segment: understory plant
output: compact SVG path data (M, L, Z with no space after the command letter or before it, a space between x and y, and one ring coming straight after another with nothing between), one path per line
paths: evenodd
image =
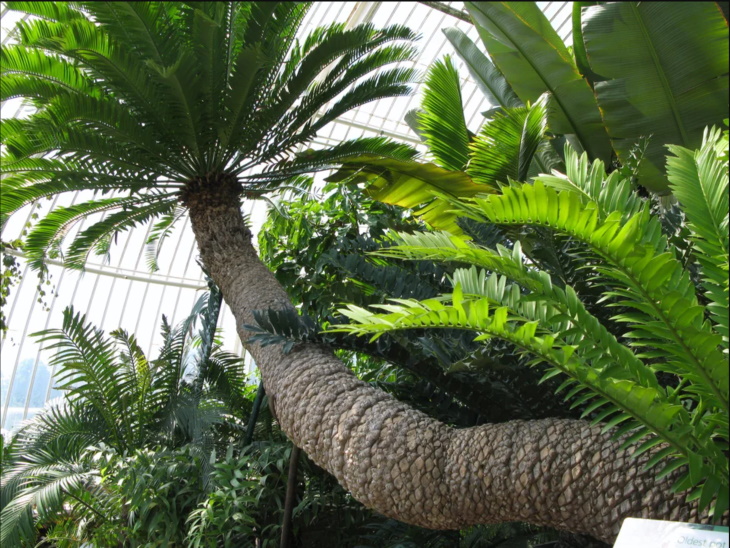
M452 273L453 291L427 300L395 299L374 311L351 305L341 310L351 323L330 327L331 331L371 335L371 340L399 330L442 328L476 331L475 341L505 340L550 368L543 380L562 374L565 379L558 391L589 419L611 433L635 457L650 451L646 467L654 467L658 478L674 474L673 492L692 490L688 500L697 500L701 510L712 506L716 520L728 509L728 133L709 128L698 151L670 145L667 166L669 185L677 199L684 222L677 231L690 246L674 244L649 200L641 196L619 170L607 175L604 164L565 148L566 174L538 175L532 184L512 182L498 194L482 194L468 199L437 194L458 216L503 227L537 226L572 240L594 287L600 294L599 306L613 310L612 316L603 322L588 310L583 295L524 255L518 240L510 250L502 245L490 248L477 245L467 237L443 232L393 233L394 245L373 253L384 257L466 264Z
M148 532L160 528L160 534L154 537L173 544L182 532L186 514L180 509L195 505L206 471L204 466L192 466L195 459L205 464L216 445L225 447L232 432L244 430L246 378L241 358L222 351L213 336L219 301L208 302L207 294L200 298L190 317L173 329L163 316L162 330L163 342L157 359L148 360L133 336L120 329L106 335L71 308L65 309L62 327L38 334L54 355L51 362L57 369L55 385L66 392L16 431L3 452L0 539L3 545L34 544L38 534L60 543L88 538L101 542L107 533L111 538L140 538L139 524ZM149 510L162 502L171 505L166 512L140 513L144 502ZM173 496L152 495L164 486ZM195 495L183 504L180 500L188 492ZM149 487L139 478L151 478ZM200 321L198 337L193 327Z

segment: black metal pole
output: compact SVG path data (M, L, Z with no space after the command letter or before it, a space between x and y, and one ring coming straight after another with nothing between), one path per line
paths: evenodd
M243 444L244 447L250 445L253 440L254 431L265 392L263 382L260 381L255 399L253 405Z
M292 526L292 517L296 488L296 481L298 461L300 449L293 443L290 459L287 486L285 498L284 516L282 522L280 548L289 548L291 544Z

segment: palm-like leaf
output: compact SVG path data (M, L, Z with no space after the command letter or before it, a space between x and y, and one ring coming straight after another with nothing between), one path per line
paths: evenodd
M448 202L441 195L452 197L469 197L481 192L497 192L502 184L509 184L509 179L526 180L529 173L544 172L555 166L544 149L550 146L544 139L547 116L547 95L530 107L506 108L483 126L481 133L471 141L462 113L458 74L448 58L433 67L429 72L421 111L416 116L416 127L439 164L418 164L411 160L401 161L395 158L378 158L373 155L342 158L343 167L327 181L341 181L351 177L366 184L366 192L376 200L406 208L419 208L414 212L431 226L457 234L462 232Z
M729 246L728 225L728 165L719 158L717 149L727 149L727 135L723 140L718 129L706 133L702 147L697 152L678 146L670 146L669 150L674 154L668 157L667 173L672 192L680 202L688 219L696 250L697 259L702 268L705 293L710 303L708 307L717 325L717 329L724 339L724 348L728 349L728 250Z
M522 181L527 180L529 170L534 160L539 163L539 158L535 154L544 137L546 128L547 114L546 102L549 96L545 95L532 107L516 107L497 113L493 119L483 127L480 133L471 145L471 158L467 171L474 181L497 189L511 179ZM542 171L548 171L542 166Z
M449 56L444 59L436 62L429 71L424 84L424 98L421 106L423 110L418 116L419 130L424 137L430 153L442 167L454 171L463 171L467 165L469 153L469 136L464 117L459 76Z
M77 235L67 253L68 265L80 268L93 249L105 251L112 234L163 216L162 230L170 230L180 216L174 206L204 181L213 186L233 176L239 196L257 197L276 188L296 174L332 166L342 154L395 151L402 157L413 157L413 151L378 140L363 140L319 151L309 162L296 162L292 153L333 119L355 107L377 99L408 94L416 72L409 67L387 68L413 58L413 32L398 24L381 30L365 24L351 29L338 24L315 32L299 44L296 33L310 5L306 3L208 3L202 4L143 2L106 4L93 2L48 4L12 2L7 7L35 16L18 24L18 44L2 49L2 100L19 97L31 99L37 111L27 119L2 121L3 158L2 223L19 208L41 197L80 190L129 191L131 196L109 198L99 204L76 205L48 216L32 229L26 248L39 267L50 248L57 247L74 224L94 212L105 211L108 216Z
M33 454L26 457L23 462L5 471L2 483L3 489L13 489L13 484L20 480L22 486L16 492L16 496L5 505L0 513L0 542L8 546L21 545L21 540L28 543L35 543L36 531L35 523L42 523L50 519L55 513L63 511L63 505L69 495L83 491L88 483L98 476L98 471L73 461L73 455L60 453L56 450L38 449Z
M494 190L486 185L474 183L469 176L459 171L449 171L434 164L423 164L412 161L406 161L364 155L357 157L347 158L342 168L326 180L331 181L351 180L366 183L368 194L376 200L406 208L414 208L421 206L415 213L435 227L461 234L461 230L456 223L456 216L451 210L450 203L437 195L457 197L473 196L481 192L489 192Z
M169 447L188 442L200 444L200 450L210 452L210 428L224 417L248 406L243 396L246 382L242 359L218 350L213 339L220 299L211 305L204 294L186 320L174 330L163 321L164 342L159 360L148 361L133 335L120 329L107 336L71 309L64 310L63 328L42 332L42 342L51 343L47 348L55 352L52 363L57 370L56 379L60 388L67 390L64 397L23 425L13 437L9 453L3 456L0 539L10 545L18 544L20 536L30 543L35 538L37 526L65 511L64 505L76 506L101 518L110 493L95 488L94 480L100 476L99 465L89 457L90 448L104 446L119 455L152 444L163 444ZM202 320L202 356L194 344L193 328L198 319ZM186 367L197 360L198 372L188 381Z
M728 483L727 461L723 452L728 440L728 372L722 336L723 320L716 305L727 297L727 281L719 276L727 260L726 241L727 199L718 197L727 188L725 141L716 130L709 133L705 146L695 153L674 146L670 167L674 185L687 202L687 213L705 272L705 288L714 307L709 309L699 304L693 284L667 244L658 220L650 216L648 207L617 172L606 178L602 163L566 150L568 173L538 177L534 184L506 186L502 193L450 200L453 209L479 221L504 225L536 225L549 227L589 246L583 260L605 287L601 298L625 309L612 319L628 326L621 341L589 312L573 288L554 285L549 274L525 263L518 243L512 251L500 247L494 252L447 233L397 234L395 245L376 252L379 256L467 263L505 276L519 285L475 269L454 272L454 293L423 301L400 299L380 307L385 313L375 313L353 306L342 311L352 322L332 329L376 337L393 330L432 327L465 329L482 333L478 340L495 337L507 340L555 368L546 377L561 371L570 377L560 389L570 388L565 398L585 407L585 413L625 437L624 447L636 444L635 455L654 450L648 466L663 463L657 477L662 477L685 465L689 471L674 484L675 491L695 488L690 498L698 498L703 509L714 500L716 517L728 507L723 495ZM661 387L656 376L659 371L683 379L676 387ZM698 411L688 412L681 402L694 401ZM705 319L707 311L718 320L715 325Z
M456 28L448 28L443 30L445 35L466 65L470 73L482 92L490 103L498 107L509 108L521 107L525 104L518 98L505 78L494 65L462 31Z

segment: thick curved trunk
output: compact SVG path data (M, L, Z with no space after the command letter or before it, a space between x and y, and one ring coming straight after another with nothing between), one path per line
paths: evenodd
M519 421L461 429L450 428L360 381L328 349L309 344L300 346L286 356L279 346L246 345L256 362L282 429L313 461L330 472L363 504L398 520L430 528L455 529L477 524L519 520L590 535L606 541L614 540L624 516L687 521L697 521L696 505L686 503L684 495L672 495L669 489L674 477L655 482L652 472L643 471L644 458L633 460L608 437L584 421L564 420ZM285 291L259 259L235 198L226 199L208 194L196 194L185 197L202 259L232 310L244 345L250 335L242 326L254 324L253 310L292 307Z

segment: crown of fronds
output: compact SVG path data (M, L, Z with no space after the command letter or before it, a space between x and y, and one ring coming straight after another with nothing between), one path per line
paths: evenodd
M79 220L95 214L104 218L78 233L65 253L67 265L81 267L92 249L105 254L114 233L161 217L152 237L158 237L181 216L176 208L186 185L223 176L236 178L241 196L256 197L275 188L299 174L325 168L344 156L369 152L402 158L413 157L412 149L377 138L354 140L294 157L293 152L339 116L355 107L382 98L408 94L416 71L402 64L413 59L415 34L400 24L377 30L370 23L352 28L339 24L317 29L301 40L297 33L311 3L287 2L69 2L7 2L8 8L30 15L15 28L16 43L0 50L0 101L21 97L35 108L28 118L2 121L2 200L0 226L17 210L40 199L69 192L88 191L113 195L99 200L88 192L79 204L53 208L31 231L25 247L37 268Z

